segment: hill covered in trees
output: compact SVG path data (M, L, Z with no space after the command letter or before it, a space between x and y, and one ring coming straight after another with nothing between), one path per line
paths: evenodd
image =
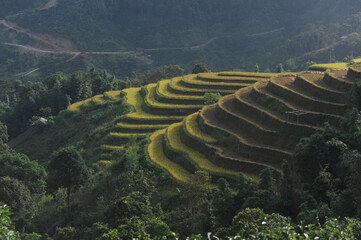
M31 1L15 0L14 4L5 0L0 13L0 56L0 179L0 238L34 240L86 239L105 240L132 239L288 239L361 239L361 195L359 186L361 167L361 118L360 59L356 59L360 43L360 2L355 0L304 0L291 3L285 0L267 1L232 0L225 3L213 0L152 1L70 0ZM346 57L344 63L316 64ZM210 67L198 60L205 60L220 72L210 72ZM305 69L306 65L310 70L302 72L283 72L287 70ZM235 68L249 71L224 71Z
M19 5L27 9L30 5L34 7L15 15L9 7L9 15L4 17L8 24L15 23L27 32L11 29L2 23L1 42L18 44L48 50L54 47L26 33L40 34L70 40L73 48L68 50L56 51L50 54L35 52L21 48L15 46L1 45L2 58L1 62L9 76L40 68L32 74L25 76L36 80L36 74L48 74L58 70L72 72L91 63L119 77L129 77L137 71L142 71L158 66L172 64L181 65L188 73L196 62L205 61L216 71L238 69L252 72L254 64L258 63L262 71L274 71L278 63L283 63L286 69L294 71L304 69L307 61L323 62L338 61L349 55L358 56L360 38L358 34L360 18L358 14L361 7L359 1L318 1L304 0L291 3L285 0L269 1L256 1L236 0L221 4L217 1L204 0L196 1L158 1L154 2L140 1L76 1L64 0L55 2L51 8L43 8L44 3L39 0L38 4L20 1ZM73 55L74 51L82 54ZM28 57L24 62L24 55Z
M110 90L114 87L122 88L128 84L93 69L68 75L57 73L45 79L44 83L30 84L27 91L17 97L42 96L52 99L70 94L74 99L83 100L91 91L95 97L75 103L57 116L51 118L47 125L36 125L37 131L18 144L15 151L2 144L0 183L4 190L0 201L6 202L14 213L12 220L23 237L39 239L47 235L57 239L125 239L137 237L141 239L170 239L202 233L205 239L207 232L226 239L238 235L246 238L268 236L278 239L297 239L306 234L313 237L359 238L359 220L332 217L359 217L358 175L359 147L359 114L357 110L346 113L346 109L361 106L358 86L352 84L360 75L360 66L351 66L349 70L328 70L324 73L319 72L287 73L280 74L241 72L199 73L150 83L142 88L125 88L121 90ZM176 116L179 121L187 114L201 108L194 103L214 103L220 96L217 92L226 93L236 92L221 98L216 105L210 105L163 130L156 132L148 138L144 137L159 128L169 125L167 121ZM159 72L180 73L175 66L169 66L143 76L143 81L152 81ZM6 127L1 124L2 141L7 142ZM296 111L308 114L287 117L287 112ZM47 107L53 110L57 106L55 101ZM2 206L3 217L8 214L8 209ZM180 101L188 111L180 111ZM298 142L299 138L312 134ZM29 170L23 174L23 166ZM19 167L12 168L10 162ZM156 121L164 121L163 126Z

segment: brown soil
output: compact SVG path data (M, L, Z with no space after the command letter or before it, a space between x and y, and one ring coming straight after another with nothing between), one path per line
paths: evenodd
M23 133L12 139L8 142L8 145L12 148L16 147L17 146L24 141L30 136L35 133L39 130L38 127L30 127Z
M3 20L1 23L6 27L8 28L27 35L30 37L46 44L46 45L51 47L51 49L44 49L47 50L51 50L55 52L53 53L74 53L79 52L79 51L75 45L70 40L63 38L54 36L49 34L35 33L28 29L20 27L16 23L8 21Z
M354 80L349 79L347 76L347 70L343 69L331 69L327 71L329 72L329 74L334 77L337 78L338 78L343 81L348 82L352 84L354 84Z

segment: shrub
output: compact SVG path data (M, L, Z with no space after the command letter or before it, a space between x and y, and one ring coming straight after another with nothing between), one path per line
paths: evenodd
M204 104L207 105L213 104L217 102L221 96L219 93L214 93L208 92L204 94Z

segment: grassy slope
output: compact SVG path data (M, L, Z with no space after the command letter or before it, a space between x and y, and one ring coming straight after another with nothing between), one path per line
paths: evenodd
M101 104L93 104L86 107L81 111L74 112L68 111L63 111L60 115L55 118L55 122L52 126L47 126L37 133L31 136L19 145L15 150L28 154L30 158L39 160L41 162L45 162L49 159L49 155L60 147L63 147L69 145L75 145L80 148L84 148L84 156L88 163L98 161L101 151L100 147L107 136L110 129L113 128L115 123L114 118L125 113L128 108L124 105L118 102L115 103Z

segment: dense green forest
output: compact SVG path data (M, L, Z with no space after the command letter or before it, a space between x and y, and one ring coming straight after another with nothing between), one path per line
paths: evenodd
M274 71L278 63L283 63L286 70L295 71L305 69L307 61L322 62L341 61L345 56L359 56L360 38L358 32L360 17L358 13L361 7L359 2L350 0L314 1L308 0L298 1L291 4L287 0L269 1L258 1L236 0L221 4L219 1L158 1L154 2L144 1L76 1L64 0L46 10L33 9L24 11L20 14L13 16L9 14L5 19L37 33L45 33L71 40L78 50L84 52L127 52L139 49L133 53L123 55L83 54L67 63L60 55L38 55L25 61L22 55L35 56L33 52L18 53L16 48L0 44L2 66L7 66L3 74L9 76L39 68L39 70L25 77L32 80L41 79L54 71L72 72L91 64L106 70L119 78L130 77L134 71L144 71L159 66L171 64L181 65L188 73L196 62L203 61L212 66L215 71L238 69L251 71L257 62L262 71ZM48 48L43 43L35 42L22 33L12 31L0 25L0 41ZM58 64L49 64L49 58ZM11 13L10 5L6 9Z
M2 2L2 6L0 10L0 17L2 18L11 15L19 13L21 11L25 11L33 9L42 5L46 3L48 1L44 0L5 0L3 1Z

